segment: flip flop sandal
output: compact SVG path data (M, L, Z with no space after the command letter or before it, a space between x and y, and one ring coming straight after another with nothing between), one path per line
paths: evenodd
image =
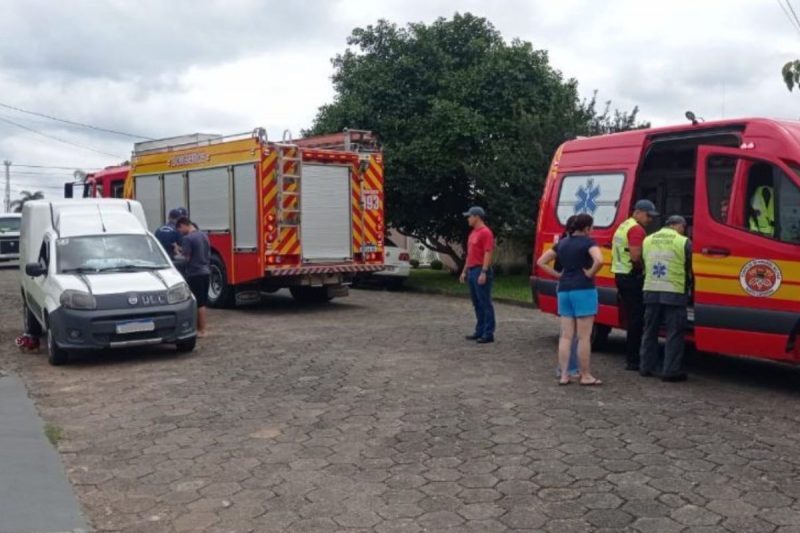
M580 386L599 386L603 384L602 380L596 379L592 380L594 381L586 382L580 382Z
M563 381L559 380L558 385L561 386L566 386L571 384L571 381L567 380L568 381Z

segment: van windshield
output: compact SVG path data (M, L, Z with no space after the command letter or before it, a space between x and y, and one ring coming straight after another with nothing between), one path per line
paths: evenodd
M56 240L57 260L57 266L60 273L102 272L152 270L169 268L170 264L154 238L148 235L101 235L93 236L63 238Z
M0 233L11 232L18 232L20 229L20 217L0 217Z

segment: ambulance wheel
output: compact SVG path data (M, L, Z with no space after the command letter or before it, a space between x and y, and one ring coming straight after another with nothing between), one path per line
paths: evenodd
M58 366L66 364L69 358L66 351L58 346L52 332L52 328L48 327L47 334L48 360L49 364L53 366Z
M223 261L218 255L214 254L211 258L210 265L210 278L208 296L208 302L211 307L218 308L227 308L232 307L235 299L235 291L233 286L228 283L226 269Z
M591 334L591 346L593 350L601 350L607 347L609 337L612 330L610 326L594 323Z
M323 303L328 302L333 299L329 297L326 287L313 287L295 286L290 288L290 292L294 299L299 303L307 304L316 303Z

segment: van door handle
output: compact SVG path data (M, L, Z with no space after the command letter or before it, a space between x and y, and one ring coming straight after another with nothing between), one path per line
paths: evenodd
M725 248L708 247L701 250L703 255L715 256L726 257L730 255L731 253L729 249Z

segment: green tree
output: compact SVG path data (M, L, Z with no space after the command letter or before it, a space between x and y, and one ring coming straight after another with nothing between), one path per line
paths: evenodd
M783 66L782 75L784 82L790 92L796 86L800 87L800 60L794 60L788 62Z
M636 111L621 115L597 114L595 99L580 101L575 80L565 78L549 64L548 53L518 39L507 43L488 20L468 14L457 14L451 19L439 19L429 25L418 23L401 27L386 21L352 31L346 50L333 59L335 99L321 108L308 134L330 133L348 127L376 131L385 151L387 220L391 226L462 263L462 251L468 229L461 213L472 204L485 206L498 237L531 241L538 202L551 156L560 143L569 138L630 127L636 120Z
M25 204L29 201L43 199L44 195L42 191L37 191L33 192L25 190L20 192L20 198L17 199L11 202L10 207L13 212L17 213L21 213Z

